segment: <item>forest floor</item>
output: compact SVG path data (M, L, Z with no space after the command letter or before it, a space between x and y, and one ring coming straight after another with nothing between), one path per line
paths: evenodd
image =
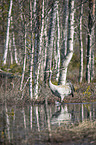
M0 91L0 104L4 104L3 103L5 99L6 98L8 104L10 105L14 105L14 104L18 105L22 106L20 105L31 104L44 104L46 99L47 99L49 105L50 104L55 104L56 101L60 101L60 99L52 94L52 93L48 85L46 87L43 85L41 85L41 87L39 97L37 100L34 98L31 100L30 101L29 92L29 88L27 86L24 92L24 96L22 97L21 98L22 94L23 93L18 90L19 88L18 82L16 82L13 84L17 87L12 88L12 82L10 83L8 82L7 86L1 84ZM92 83L86 84L88 83L84 83L78 84L80 83L75 83L74 86L75 91L74 92L74 97L71 96L73 95L66 96L63 101L62 103L79 103L92 102L96 102L96 83ZM6 87L5 89L4 91L4 87ZM8 96L6 97L4 98L4 96ZM5 80L1 81L4 82L4 81ZM16 79L15 81L17 81Z
M74 97L71 96L73 95L66 96L63 101L62 103L79 103L92 102L96 102L96 83L92 83L86 84L88 83L81 83L83 84L76 83L78 84L74 84L74 90L75 88L74 93ZM49 104L54 103L55 103L55 99L56 101L60 101L60 99L52 94L49 88L48 87L46 88L42 87L40 94L40 97L37 101L37 103L40 102L42 103L43 102L45 97L47 96L47 99Z
M22 90L20 93L20 83L21 79L18 75L17 77L11 74L12 73L7 73L3 71L0 75L0 102L1 104L3 100L4 102L4 96L7 96L7 98L6 98L8 103L11 104L12 102L18 104L19 102L24 104L26 103L39 104L43 104L47 98L48 104L55 103L55 101L60 101L60 99L52 94L50 89L48 85L46 85L46 88L43 83L44 82L40 82L40 89L39 96L37 100L33 97L32 101L31 99L30 101L29 92L29 83L25 88L23 94L24 97L20 97L22 96ZM96 102L96 80L94 80L94 82L89 83L89 84L85 82L79 83L78 82L78 77L79 75L77 69L73 69L69 69L68 78L68 80L72 80L71 81L74 86L74 97L73 97L70 95L65 97L62 103L77 103L92 102ZM56 80L54 74L52 78L53 79L53 83L57 84L56 83ZM8 78L6 80L6 74ZM14 87L12 86L14 83ZM72 70L72 72L70 71ZM3 74L3 78L2 76ZM46 83L48 84L48 82ZM25 81L26 83L26 80Z

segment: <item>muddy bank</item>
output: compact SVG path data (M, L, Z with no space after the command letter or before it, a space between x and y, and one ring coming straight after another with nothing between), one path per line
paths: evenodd
M52 132L51 133L50 137L48 138L47 139L45 135L44 139L45 137L44 141L46 142L50 142L48 143L53 144L70 145L82 145L80 144L85 145L85 144L87 145L96 144L96 121L84 121L84 122L72 125L71 124L68 128L65 126L61 126L57 128Z

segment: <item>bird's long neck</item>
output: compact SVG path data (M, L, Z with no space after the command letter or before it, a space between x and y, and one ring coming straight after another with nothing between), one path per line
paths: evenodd
M52 72L50 72L49 75L49 86L52 92L55 92L56 88L54 84L52 84L51 80Z
M49 75L49 87L51 82L52 85L51 79L52 73L50 70Z

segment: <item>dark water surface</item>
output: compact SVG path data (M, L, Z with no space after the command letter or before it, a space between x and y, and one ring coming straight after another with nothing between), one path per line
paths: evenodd
M68 104L64 104L60 106L52 105L42 105L26 106L22 108L23 107L11 106L11 107L6 105L0 106L0 143L3 143L7 141L9 144L24 145L36 145L43 144L41 145L48 144L50 143L46 142L46 141L51 132L57 128L58 126L65 125L73 124L77 122L81 122L87 119L90 120L95 120L96 118L96 103L79 103L81 104L76 103L70 104L72 103Z

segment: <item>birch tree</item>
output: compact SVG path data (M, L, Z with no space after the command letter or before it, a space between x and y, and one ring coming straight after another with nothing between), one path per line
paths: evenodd
M93 38L94 34L93 27L93 12L92 14L93 8L94 10L93 3L95 1L89 0L89 5L88 9L89 7L88 12L88 36L87 51L87 58L86 73L86 79L89 84L91 80L91 62L92 50Z
M40 69L41 63L43 59L42 58L42 51L43 43L44 29L44 0L42 0L42 14L41 19L42 17L41 23L41 27L40 38L39 47L38 60L38 65L36 75L36 81L34 90L34 94L36 99L38 98L39 88L39 83Z
M56 12L57 5L57 1L55 1L55 2L52 6L50 16L51 14L50 19L50 24L48 32L48 45L47 54L46 63L44 77L44 81L46 85L47 75L48 77L48 72L50 68L50 64L52 63L52 54L53 48L54 36L55 28L56 18L56 14L57 10Z
M30 78L29 83L29 94L32 101L33 95L33 88L32 84L33 78L33 58L34 50L34 46L33 33L33 26L32 28L33 24L32 20L33 18L33 12L32 14L33 10L32 4L31 0L30 1L30 22L31 36L31 49L30 47L31 51L31 52L30 56L31 54L30 58L31 56L30 63L30 67L29 74Z
M91 45L92 49L91 56L91 82L94 78L94 55L95 41L95 26L96 16L95 15L96 11L95 13L96 1L94 0L93 1L93 8L92 12L93 18L93 25L92 30L91 34L92 32L91 37Z
M67 38L68 33L67 35L68 31L68 20L69 10L68 6L69 2L69 0L65 0L65 16L64 14L65 20L65 24L63 32L64 30L64 48L63 49L65 50L63 50L65 57L67 53L67 44L68 40L67 42L68 36Z
M80 63L79 76L79 82L81 83L83 79L83 45L82 32L82 21L83 9L83 5L82 0L81 0L81 4L80 13L80 18L79 31L79 37L80 51Z
M15 35L13 30L13 43L15 56L15 60L16 64L18 64L19 66L18 57L17 50L15 42Z
M59 2L57 0L57 18L56 16L57 22L57 72L56 79L58 82L60 71L60 22L59 9Z
M7 60L7 56L8 50L9 40L10 28L11 14L12 12L13 0L10 0L10 4L8 14L8 18L7 27L6 38L5 45L5 49L3 59L3 64L5 65Z
M59 81L59 84L63 85L67 84L66 83L67 72L68 66L72 58L73 54L74 39L74 15L75 11L74 6L75 0L69 0L69 14L68 29L68 44L67 49L68 47L66 56L64 56L62 61L61 64L61 69Z
M23 84L25 72L26 64L26 23L25 26L25 50L24 55L23 68L21 80L20 90L22 91Z
M12 40L10 38L9 43L9 48L10 56L11 62L10 60L11 64L13 64L13 60L12 47Z

